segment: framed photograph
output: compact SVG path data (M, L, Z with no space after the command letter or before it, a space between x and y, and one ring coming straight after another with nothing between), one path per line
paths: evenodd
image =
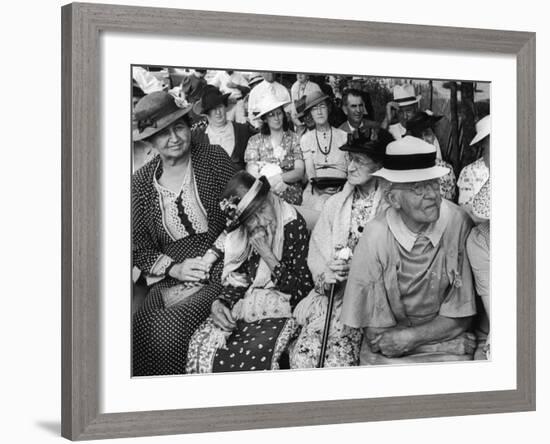
M531 33L73 3L62 8L63 92L63 173L62 436L77 440L534 410L535 406L535 35ZM470 229L486 240L483 275L470 252ZM421 216L412 203L422 201ZM510 219L510 195L516 216Z

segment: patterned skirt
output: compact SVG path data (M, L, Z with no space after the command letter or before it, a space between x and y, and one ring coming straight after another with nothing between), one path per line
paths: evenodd
M206 322L199 328L190 341L187 363L187 373L208 373L265 370L275 370L280 368L279 361L283 352L287 350L290 340L295 337L296 327L294 319L290 318L266 318L253 322L237 321L237 328L229 334L216 327L210 317Z
M289 355L291 368L316 368L318 364L327 310L328 297L313 291L298 304L294 313L299 323L302 327L298 337L290 346ZM324 367L343 367L359 365L359 359L362 336L362 330L348 327L342 324L340 320L340 315L342 307L342 297L337 295L334 304L332 314L325 358Z

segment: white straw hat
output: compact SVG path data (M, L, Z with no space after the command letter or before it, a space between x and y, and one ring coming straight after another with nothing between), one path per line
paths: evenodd
M416 95L414 87L412 84L406 84L404 85L394 85L393 92L394 102L398 102L401 107L414 104L419 102L421 98L421 95Z
M478 121L475 126L476 130L476 134L470 143L470 146L474 145L483 139L490 134L491 130L491 118L489 114Z
M383 178L391 182L398 183L403 183L424 181L439 178L449 173L449 168L437 166L435 163L436 157L436 150L435 146L421 139L411 136L406 136L387 145L383 163L383 168L372 174Z
M257 109L258 113L254 118L259 119L264 115L280 107L284 107L290 103L290 101L281 101L271 94L265 96L259 104Z

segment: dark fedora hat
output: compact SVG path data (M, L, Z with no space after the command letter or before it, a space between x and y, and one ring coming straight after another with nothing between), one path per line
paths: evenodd
M183 107L178 106L173 96L164 91L156 91L142 97L135 106L134 111L134 118L136 127L133 131L133 140L136 141L144 140L165 128L175 121L188 113L191 109L191 105L187 105Z
M381 162L384 158L386 146L395 139L393 137L387 130L382 129L378 129L375 140L366 137L364 133L357 131L348 134L348 138L347 143L339 148L340 150L344 151L364 154L376 162Z
M230 93L222 94L218 88L212 85L207 85L204 89L201 98L193 106L193 111L197 114L206 114L212 109L222 104L227 107Z
M413 115L413 117L406 122L406 129L411 132L417 133L426 129L431 128L433 129L434 125L444 116L440 115L434 115L433 113L424 111L419 111Z

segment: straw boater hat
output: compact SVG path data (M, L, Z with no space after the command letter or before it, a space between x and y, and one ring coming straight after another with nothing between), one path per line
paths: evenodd
M218 88L212 85L207 85L204 89L201 97L193 106L193 110L196 114L201 115L205 115L212 109L222 104L227 107L230 93L222 94Z
M274 110L281 107L288 105L291 101L281 101L277 99L274 95L268 93L259 104L257 109L258 113L255 116L256 119L260 119L261 117Z
M145 96L139 100L134 109L134 119L136 122L136 127L133 131L133 140L138 141L146 139L155 134L186 114L191 110L192 106L188 104L182 107L178 106L173 96L164 91L156 91Z
M474 145L489 135L491 131L491 118L489 114L478 121L475 126L476 130L476 134L470 143L470 146Z
M413 136L406 136L402 138L392 142L387 145L383 163L383 168L372 174L395 183L403 183L424 181L439 178L448 174L450 170L444 167L436 166L435 162L436 158L436 150L435 146Z
M248 87L251 88L255 85L263 81L264 79L262 75L258 74L253 74L249 79L248 83Z
M403 85L398 85L394 86L393 91L394 102L397 102L401 107L414 104L419 102L421 98L421 95L415 95L414 85L410 84Z

